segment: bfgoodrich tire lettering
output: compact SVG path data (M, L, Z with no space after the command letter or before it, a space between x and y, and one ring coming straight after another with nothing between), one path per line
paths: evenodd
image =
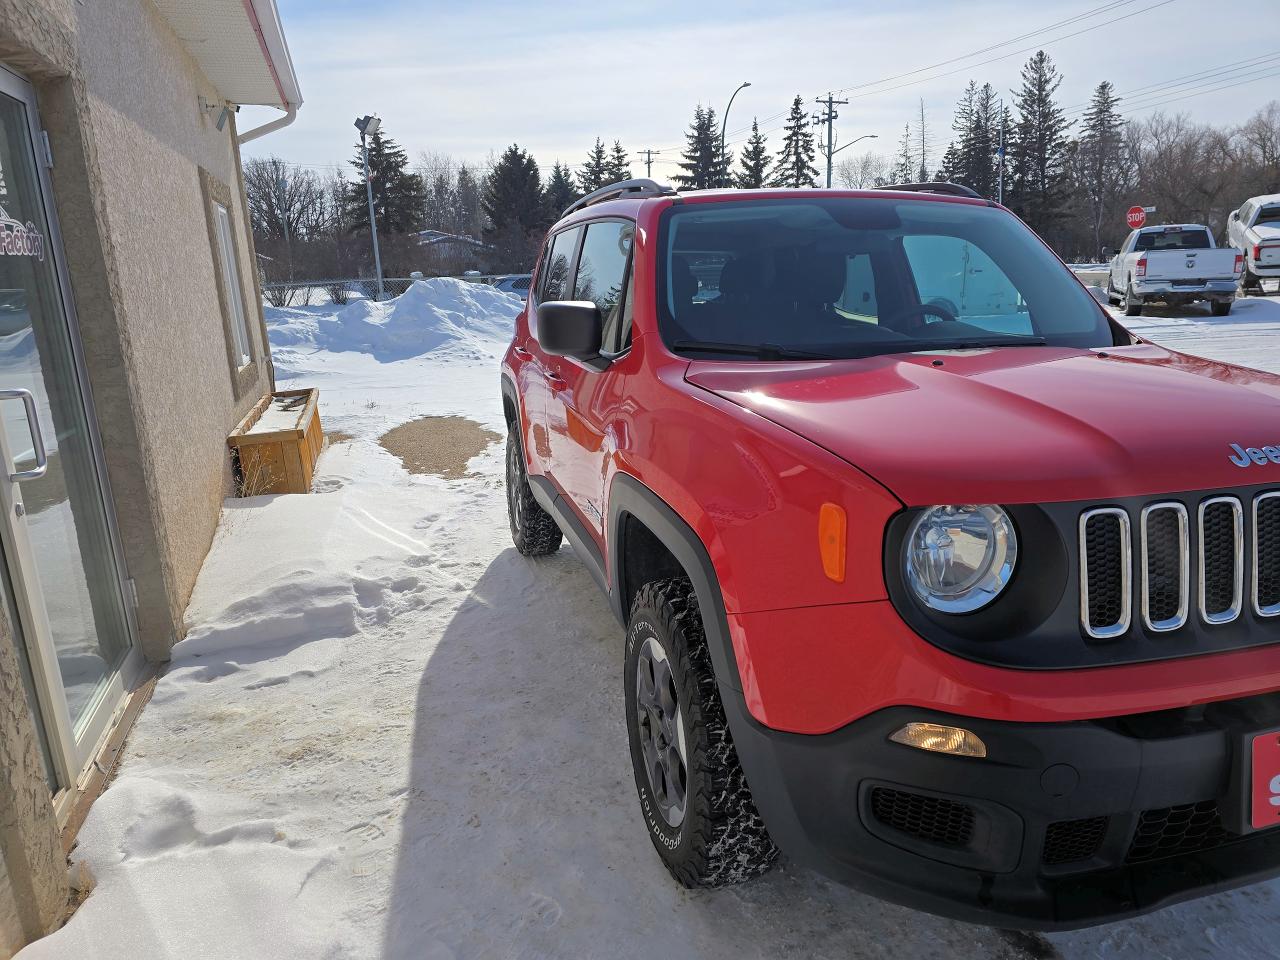
M561 545L562 533L555 521L536 501L527 477L518 422L509 425L506 449L506 481L509 522L513 543L523 556L536 556L554 553Z
M681 578L647 583L636 595L629 620L624 665L624 686L628 734L640 807L656 851L671 874L685 887L715 887L749 880L767 871L779 854L759 817L739 763L715 681L698 605L691 582ZM654 643L660 647L670 671L684 757L683 803L678 817L668 815L673 807L669 793L655 786L646 764L643 724L646 712L637 693L637 681L644 650L652 662Z

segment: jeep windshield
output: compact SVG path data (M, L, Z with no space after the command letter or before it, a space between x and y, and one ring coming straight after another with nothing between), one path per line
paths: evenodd
M677 353L713 359L829 359L932 350L1043 346L1100 347L1115 343L1105 313L1071 274L1019 220L1000 209L982 205L909 199L786 197L776 199L689 203L666 210L661 224L658 279L659 321L664 342Z

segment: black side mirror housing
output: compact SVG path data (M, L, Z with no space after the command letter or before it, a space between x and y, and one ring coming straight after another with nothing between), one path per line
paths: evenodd
M602 346L603 324L600 309L591 301L551 301L537 305L537 339L544 352L552 355L569 357L581 361L590 361L599 357Z

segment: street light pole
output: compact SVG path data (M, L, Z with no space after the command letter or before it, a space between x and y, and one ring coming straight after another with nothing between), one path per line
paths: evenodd
M858 137L841 146L830 151L827 156L827 165L828 169L827 180L827 187L831 188L831 181L832 159L835 154L861 141L861 140L878 138L877 134L866 134Z
M720 140L720 156L723 162L725 158L725 135L727 127L727 119L734 100L739 92L745 88L751 86L751 82L743 82L734 92L731 96L729 101L722 116L722 126ZM724 186L729 186L729 170L727 161L724 172Z
M355 125L360 132L361 138L363 169L366 182L367 199L377 280L377 300L382 301L384 297L383 276L378 239L374 201L368 161L367 136L376 134L380 127L380 118L367 115L356 120Z

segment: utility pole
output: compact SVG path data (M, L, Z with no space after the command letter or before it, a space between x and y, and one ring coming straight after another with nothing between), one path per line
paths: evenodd
M1000 145L996 149L996 203L1002 205L1005 201L1005 100L1000 100Z
M367 200L377 280L377 300L381 302L384 298L383 277L377 231L375 208L368 160L367 135L375 135L380 128L380 119L376 116L367 115L356 120L354 125L360 131L364 177L366 181Z
M827 132L827 145L825 150L826 164L826 186L829 190L832 186L833 172L834 136L834 123L838 116L835 107L839 105L847 105L849 100L836 100L830 92L826 98L815 98L815 102L825 105L823 113L814 115L814 125L826 124Z
M646 177L651 177L651 167L654 157L662 152L659 150L646 149L638 152L645 157L646 171Z
M291 283L294 278L294 265L289 224L289 212L287 206L287 182L281 177L276 180L277 192L277 208L280 215L282 228L286 245L286 252L289 263L289 279Z

